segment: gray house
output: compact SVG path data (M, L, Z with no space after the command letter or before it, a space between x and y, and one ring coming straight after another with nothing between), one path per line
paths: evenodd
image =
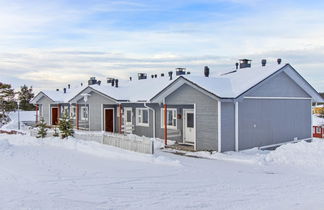
M39 106L39 115L45 119L49 124L55 124L64 110L72 117L76 129L125 133L175 140L179 143L193 146L195 150L236 151L256 147L262 147L280 144L291 141L311 139L312 135L312 102L319 102L323 100L314 88L289 64L261 65L252 68L248 60L242 60L239 66L234 70L215 77L209 76L208 70L204 76L194 76L186 74L183 70L177 72L177 77L172 80L165 76L153 75L150 79L141 73L137 79L129 81L121 81L119 87L116 82L109 79L106 84L102 84L93 78L86 87L79 87L75 90L47 92L41 92L33 99L33 103Z

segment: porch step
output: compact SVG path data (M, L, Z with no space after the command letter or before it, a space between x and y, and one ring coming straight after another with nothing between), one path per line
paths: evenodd
M178 150L186 151L190 152L194 152L195 150L194 151L194 147L193 145L183 144L175 143L177 144L172 145L168 145L164 147L167 148Z

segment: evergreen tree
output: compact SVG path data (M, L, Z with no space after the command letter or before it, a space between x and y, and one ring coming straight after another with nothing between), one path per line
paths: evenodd
M62 138L67 138L69 136L73 136L74 133L72 123L67 113L64 113L62 118L60 118L59 124L59 128L61 135Z
M10 84L8 84L0 83L0 102L1 120L2 120L7 117L7 112L9 112L15 110L16 106L16 103L14 99L15 95L14 89L12 88Z
M45 138L47 134L47 128L46 128L47 126L44 119L42 118L39 124L38 125L38 135L35 137L40 138Z
M29 88L25 85L23 85L18 93L18 98L20 102L20 108L21 110L30 111L35 110L35 106L32 104L30 104L31 99L35 96L34 95L32 87L29 87Z

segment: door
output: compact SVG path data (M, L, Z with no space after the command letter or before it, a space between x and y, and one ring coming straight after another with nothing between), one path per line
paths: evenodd
M113 116L114 114L113 109L105 109L105 131L108 132L113 132L114 124L114 116Z
M133 124L132 121L133 112L132 114L132 108L124 108L124 118L125 132L128 133L132 133Z
M52 125L57 125L58 123L58 108L56 107L52 107L52 123L51 121Z
M185 143L189 143L193 144L195 141L195 121L194 110L184 109L183 112L183 142Z

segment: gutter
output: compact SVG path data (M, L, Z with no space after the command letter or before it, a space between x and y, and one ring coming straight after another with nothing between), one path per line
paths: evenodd
M145 107L152 111L153 113L153 138L156 138L156 130L155 115L155 110L152 108L148 106L147 105L146 101L144 104L144 108Z

